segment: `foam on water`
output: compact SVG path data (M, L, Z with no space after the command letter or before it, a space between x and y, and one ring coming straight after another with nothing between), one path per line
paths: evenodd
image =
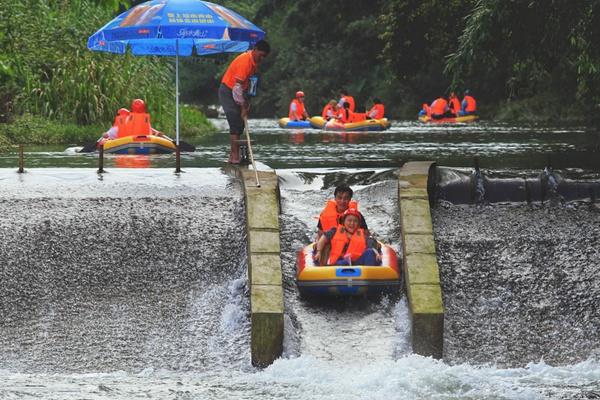
M0 398L15 399L124 399L139 398L162 399L168 398L187 399L250 399L254 398L273 399L401 399L548 399L597 398L600 393L600 363L591 360L568 366L552 366L540 361L518 368L504 369L491 366L484 367L465 364L451 366L439 361L415 355L408 355L395 360L343 362L306 355L300 357L279 359L266 369L245 371L224 368L210 371L174 372L162 369L145 369L133 374L121 371L87 374L17 374L0 369Z

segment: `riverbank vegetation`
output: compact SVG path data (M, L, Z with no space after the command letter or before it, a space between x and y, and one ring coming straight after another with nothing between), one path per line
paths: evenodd
M573 2L568 0L543 1L457 0L374 0L353 2L351 6L344 0L317 2L306 0L259 1L229 2L231 7L243 12L265 30L274 50L263 66L261 93L255 102L256 113L269 117L287 115L287 107L296 89L304 90L309 111L318 112L328 99L337 97L339 88L345 87L355 96L360 107L369 106L373 96L381 97L393 117L414 119L422 103L453 91L460 94L469 88L488 112L483 118L528 121L587 120L600 111L600 1Z
M28 141L35 143L80 143L97 137L110 127L118 108L128 107L134 97L145 99L155 128L168 134L175 130L174 77L173 62L170 58L124 56L91 52L86 47L88 37L115 16L119 6L128 7L128 2L110 1L75 0L66 1L30 0L16 2L0 0L0 120L0 134L14 143ZM193 107L182 109L182 135L191 136L213 129L205 117Z
M356 97L358 108L369 107L374 97L383 98L389 117L414 119L422 103L455 90L460 96L467 87L474 93L485 112L483 118L515 121L586 120L600 111L600 2L466 0L386 0L317 2L306 0L227 0L220 3L244 15L266 31L273 50L263 65L259 95L253 102L252 116L277 117L286 115L289 102L296 90L304 90L309 111L318 113L327 100L338 97L340 88L345 88ZM146 99L154 127L168 133L174 132L174 67L172 58L122 56L90 52L86 47L87 38L120 12L141 1L59 0L0 1L0 135L14 142L23 140L81 142L97 135L109 127L118 108L127 107L134 98ZM182 58L181 90L183 101L201 106L217 103L219 80L233 55ZM188 137L210 131L210 124L194 106L182 110L182 135ZM34 125L37 132L28 134L25 127Z

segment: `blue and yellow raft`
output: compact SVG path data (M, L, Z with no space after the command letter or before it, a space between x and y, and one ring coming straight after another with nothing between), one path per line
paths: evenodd
M313 258L315 242L299 250L297 257L297 267L296 282L301 294L324 295L355 295L378 294L385 292L391 292L399 290L401 283L401 276L396 253L390 246L381 243L382 262L380 266L353 265L349 266L316 266Z
M310 128L312 127L310 121L291 121L288 117L279 119L278 123L281 128L296 129L303 129Z
M98 143L102 144L106 153L121 154L166 154L174 152L176 150L176 146L174 142L168 138L152 135L135 135L112 139L106 139Z
M310 118L310 123L313 128L334 131L344 131L348 132L357 131L380 131L388 129L391 125L387 118L377 119L370 119L362 121L350 123L342 123L336 120L327 121L319 116Z
M474 115L467 115L454 117L450 117L438 119L434 119L426 115L420 116L418 118L420 122L429 123L464 123L476 121L479 117L473 114Z

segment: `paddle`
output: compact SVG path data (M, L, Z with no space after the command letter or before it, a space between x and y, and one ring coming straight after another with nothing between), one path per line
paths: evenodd
M88 153L93 152L97 150L97 141L92 141L94 142L91 142L84 144L83 148L78 151L80 153Z
M180 151L187 152L193 152L196 150L195 146L189 143L180 140L179 143L179 145Z

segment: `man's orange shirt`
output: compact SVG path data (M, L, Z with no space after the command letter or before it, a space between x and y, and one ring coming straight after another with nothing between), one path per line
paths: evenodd
M233 89L237 79L243 81L242 87L247 90L249 83L249 77L256 73L257 69L257 65L254 61L250 50L236 57L230 64L223 77L221 82L231 89Z

